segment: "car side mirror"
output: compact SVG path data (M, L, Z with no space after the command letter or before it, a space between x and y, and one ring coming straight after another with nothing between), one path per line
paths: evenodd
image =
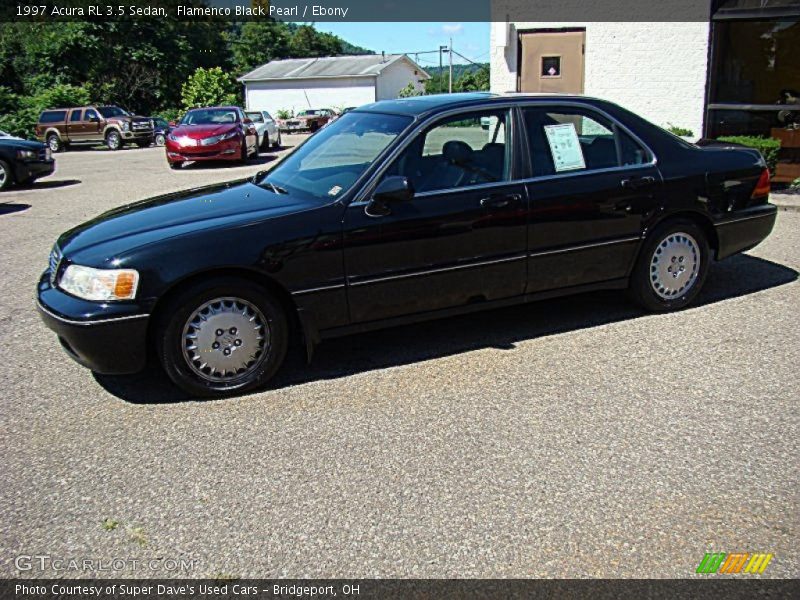
M413 186L406 176L389 176L379 183L374 192L372 199L366 208L367 213L371 216L384 216L390 214L391 211L388 205L392 204L410 201L414 196L414 191Z
M99 118L95 116L92 116L88 118L89 123L90 122L94 122L95 123L99 122Z
M168 127L176 127L176 122L174 121L169 121L168 125L170 126Z

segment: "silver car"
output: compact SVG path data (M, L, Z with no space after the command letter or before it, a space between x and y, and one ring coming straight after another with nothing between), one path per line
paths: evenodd
M257 134L259 147L261 151L267 151L270 147L277 148L281 147L281 134L277 124L268 111L246 111L246 116L253 121Z

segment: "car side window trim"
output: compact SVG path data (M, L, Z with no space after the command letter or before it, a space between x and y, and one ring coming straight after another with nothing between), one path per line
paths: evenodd
M528 183L553 179L560 179L597 174L647 169L658 165L658 158L652 149L634 132L624 124L602 109L586 103L577 101L560 101L558 102L491 102L448 110L420 119L413 127L406 138L384 158L381 165L369 178L353 196L348 206L364 206L369 203L374 189L381 178L394 161L418 135L432 124L444 118L464 113L496 109L509 109L511 114L509 130L513 136L518 127L515 123L518 119L522 119L522 111L526 108L569 107L592 111L603 116L627 134L649 154L650 162L634 165L628 165L590 171L572 172L531 177L514 178L515 156L519 154L523 143L528 159L530 155L530 146L526 136L519 136L523 138L512 150L511 156L512 164L512 172L509 181L478 184L470 189L488 188L517 183Z

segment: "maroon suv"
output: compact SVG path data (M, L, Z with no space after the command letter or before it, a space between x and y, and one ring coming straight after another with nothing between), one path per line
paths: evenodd
M245 162L252 156L258 156L258 141L256 129L251 120L246 117L240 107L217 107L199 108L188 111L178 125L170 131L165 144L167 161L172 169L180 168L183 162L217 160L228 160Z

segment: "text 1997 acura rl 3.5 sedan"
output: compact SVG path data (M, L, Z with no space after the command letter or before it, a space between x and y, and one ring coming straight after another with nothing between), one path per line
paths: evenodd
M383 101L351 111L309 139L270 171L250 179L158 197L111 211L62 235L53 249L49 267L37 286L40 314L72 358L98 373L119 374L140 371L152 351L174 383L197 396L214 396L251 389L269 381L283 361L291 335L302 336L309 356L318 340L362 330L590 290L625 287L646 310L663 311L685 308L698 295L711 262L754 247L771 232L777 209L768 203L769 175L761 155L750 149L691 145L610 102L582 97L502 95L478 93Z

